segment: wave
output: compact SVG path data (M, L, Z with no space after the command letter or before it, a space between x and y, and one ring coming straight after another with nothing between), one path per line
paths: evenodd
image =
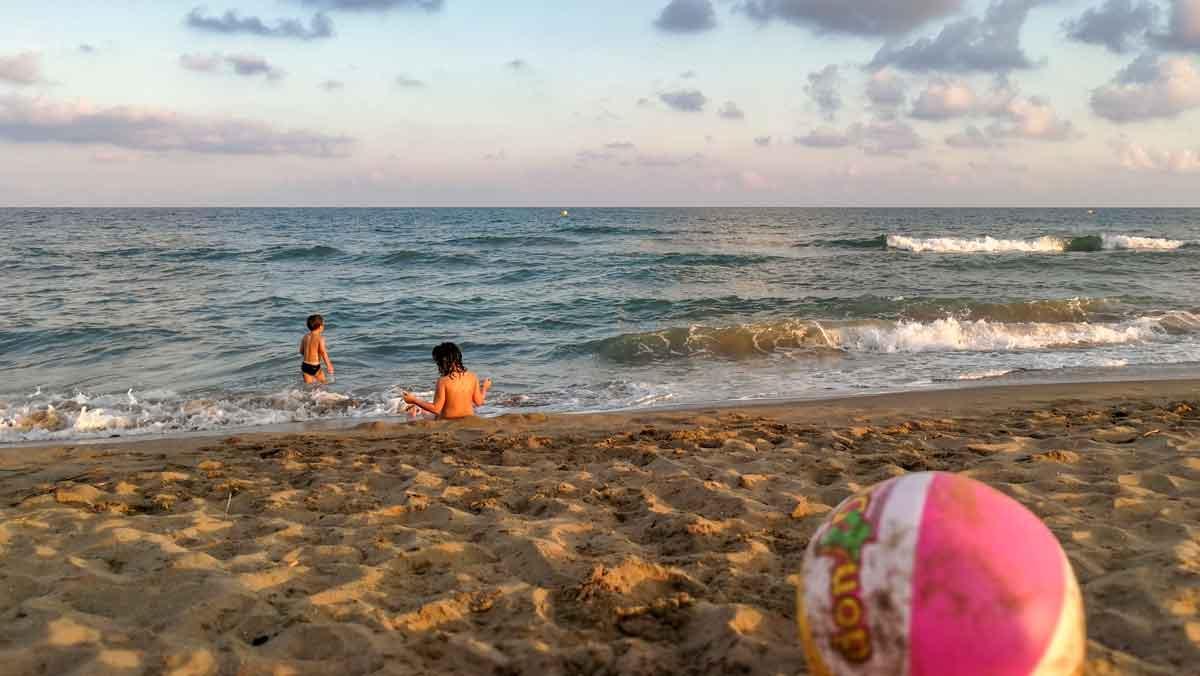
M272 261L305 260L321 259L345 255L343 251L334 247L318 245L310 247L296 247L274 250L267 254L266 259Z
M464 253L450 255L437 253L431 250L418 251L414 250L397 250L385 254L365 256L361 259L370 263L385 266L434 265L445 267L460 267L480 264L480 259L475 255Z
M1173 251L1192 244L1184 240L1115 234L1104 234L1072 237L1045 236L1033 239L1000 239L989 236L974 238L941 237L933 238L919 238L902 235L886 235L886 248L917 253L1047 253L1092 252L1122 250L1143 251Z
M510 236L498 235L483 235L456 239L454 243L484 247L557 247L574 246L579 244L575 241L567 238L548 236L536 236L514 235Z
M185 398L167 390L137 394L132 390L120 395L90 396L79 393L73 396L46 394L39 389L20 403L0 403L0 443L96 438L205 431L303 422L316 419L376 417L399 414L403 405L397 392L385 392L366 397L354 397L329 391L289 389L269 395L227 394L211 398Z
M1179 335L1200 333L1200 316L1185 312L1174 312L1110 323L1066 322L1006 322L945 318L932 321L886 320L830 321L792 320L774 323L746 324L723 327L695 326L621 335L587 344L585 350L611 362L633 364L693 358L742 359L782 355L819 355L836 353L1017 352L1163 341Z
M669 234L660 229L636 226L580 225L567 228L563 231L575 235L603 235L626 236L653 236Z
M639 253L628 255L633 259L646 264L692 267L708 266L713 267L737 267L762 264L782 260L794 260L779 256L755 254L694 253L671 252L669 253Z
M348 394L322 389L287 389L268 394L227 392L203 398L185 396L166 390L99 395L44 393L40 388L17 402L0 400L0 444L184 434L202 432L222 432L317 421L347 421L389 418L395 421L407 421L399 386L369 392ZM624 380L612 380L604 382L543 390L531 389L519 394L497 394L481 414L538 411L554 412L630 409L666 403L676 396L673 385ZM434 392L416 390L415 395L432 399Z
M819 247L838 248L884 250L888 248L889 235L878 235L880 236L869 238L850 238L826 240L817 240L810 242L798 244L797 247Z

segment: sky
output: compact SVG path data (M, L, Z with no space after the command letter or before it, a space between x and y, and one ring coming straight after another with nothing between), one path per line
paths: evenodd
M163 0L68 1L4 0L0 20L0 206L1200 206L1200 0L558 0L218 0L201 4Z

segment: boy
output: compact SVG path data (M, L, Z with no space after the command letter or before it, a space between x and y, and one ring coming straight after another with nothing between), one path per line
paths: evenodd
M313 315L307 318L307 327L310 331L301 339L299 351L302 356L301 372L305 384L326 383L326 377L321 368L322 360L330 377L334 377L334 367L327 352L325 339L323 335L324 327L324 321L322 315Z

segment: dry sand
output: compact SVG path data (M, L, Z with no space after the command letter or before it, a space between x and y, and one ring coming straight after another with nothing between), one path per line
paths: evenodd
M803 674L790 584L810 535L830 508L861 487L914 470L960 471L998 487L1042 516L1065 546L1085 592L1090 637L1088 674L1200 674L1200 409L1200 382L1177 382L986 389L736 409L604 416L525 416L451 424L370 425L354 430L0 451L0 670L5 674L690 674Z

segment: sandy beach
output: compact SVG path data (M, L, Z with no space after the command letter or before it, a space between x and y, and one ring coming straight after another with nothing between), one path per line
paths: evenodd
M756 407L588 416L515 416L450 424L369 423L354 429L0 450L0 663L5 674L639 674L804 674L790 582L812 533L831 507L860 488L910 471L958 471L999 488L1041 516L1065 547L1082 586L1088 614L1088 674L1200 674L1200 382L1176 381L974 389Z

